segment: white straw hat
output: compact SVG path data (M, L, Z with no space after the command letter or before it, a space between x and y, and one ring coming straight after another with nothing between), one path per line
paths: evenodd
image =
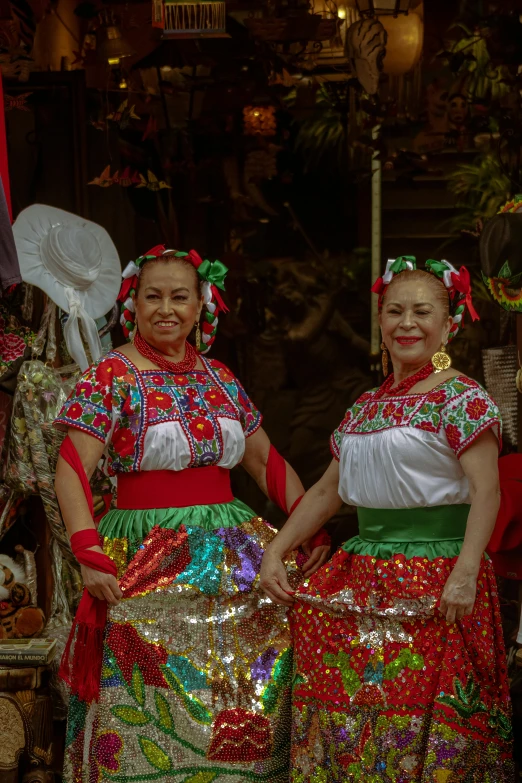
M73 214L51 206L35 204L22 211L12 227L23 281L39 287L63 310L70 314L64 330L68 351L83 371L87 368L88 362L80 335L79 324L81 320L93 361L101 357L101 345L94 319L104 316L113 306L117 298L121 283L121 264L116 248L107 231L99 225Z

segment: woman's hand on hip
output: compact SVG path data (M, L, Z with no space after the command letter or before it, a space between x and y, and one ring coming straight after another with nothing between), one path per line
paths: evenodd
M265 593L274 603L282 605L290 606L294 603L293 592L288 581L286 569L280 557L268 548L263 557L260 573L260 580L261 586Z
M452 624L460 620L464 617L472 614L476 597L476 588L477 578L476 574L462 570L455 566L446 583L441 597L440 606L440 611L445 617L448 623Z
M303 543L302 548L305 554L309 555L309 558L302 567L303 574L306 579L312 576L329 558L331 547L328 545L320 545L311 550Z
M118 604L123 595L116 579L112 574L107 574L87 566L81 565L81 572L84 585L88 591L92 596L101 600L105 600L109 605L114 606ZM92 547L92 551L102 552L101 547Z

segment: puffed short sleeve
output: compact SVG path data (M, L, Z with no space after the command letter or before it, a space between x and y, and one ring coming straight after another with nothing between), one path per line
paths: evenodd
M340 452L342 441L347 429L358 415L366 403L371 398L372 392L365 392L352 406L348 408L343 419L330 438L330 449L333 457L338 461L340 460Z
M240 412L240 419L244 434L248 437L258 430L262 423L262 415L247 394L240 382L236 379L236 384L238 392L238 401Z
M83 431L107 444L119 402L118 398L114 393L114 384L115 378L121 378L127 371L127 367L123 361L115 357L108 356L93 365L85 372L54 422L54 426L63 429L71 427Z
M211 359L208 363L221 384L223 384L227 391L235 401L239 415L239 419L246 438L255 433L262 424L262 414L256 407L239 381L229 369L219 361Z
M453 395L446 403L441 412L442 424L448 442L458 458L483 432L489 429L493 430L499 442L499 449L501 445L501 416L497 405L480 385L471 379L460 377L451 382Z

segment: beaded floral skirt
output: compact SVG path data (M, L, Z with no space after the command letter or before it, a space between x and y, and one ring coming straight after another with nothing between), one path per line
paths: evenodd
M264 549L276 532L239 501L219 506L149 511L110 511L100 524L105 550L117 563L124 599L109 611L99 703L89 705L73 698L70 703L64 780L68 783L141 783L148 781L181 783L287 783L289 776L292 659L286 610L271 603L260 590L258 575ZM288 565L291 578L298 581L298 568L293 561Z
M368 544L357 537L336 553L332 561L301 586L290 619L294 640L295 673L293 690L292 783L496 783L514 783L511 738L510 707L505 654L494 574L490 562L482 561L474 614L449 626L436 607L458 553L455 541L416 547L421 553L414 555L415 544ZM406 554L393 554L401 548Z

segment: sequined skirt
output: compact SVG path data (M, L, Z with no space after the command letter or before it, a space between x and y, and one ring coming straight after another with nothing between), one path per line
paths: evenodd
M141 511L112 511L100 522L105 551L112 557L125 584L123 601L109 611L99 703L89 705L72 698L70 703L64 780L68 783L141 783L147 781L178 783L285 783L289 780L291 657L286 610L269 602L259 588L258 576L263 550L277 532L239 501L215 506ZM298 570L294 560L288 564L290 576L298 584Z
M300 588L289 618L294 640L295 672L293 690L291 783L444 783L513 783L510 707L505 654L494 574L490 562L483 560L479 574L474 614L449 626L436 607L460 549L462 540L429 541L369 541L358 536L336 552L333 559Z

